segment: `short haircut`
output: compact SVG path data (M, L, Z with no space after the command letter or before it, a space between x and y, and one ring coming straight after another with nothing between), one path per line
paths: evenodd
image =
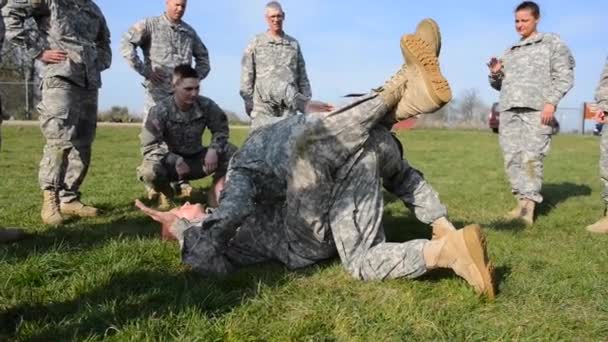
M175 67L173 73L173 84L175 84L179 81L186 78L193 78L200 79L198 72L188 64L183 64Z
M515 12L518 12L522 10L529 10L533 16L537 19L540 18L540 8L538 4L532 1L525 1L523 2L517 6Z
M272 9L282 12L280 13L284 13L284 12L281 5L278 1L271 1L267 3L265 7L266 10L271 9Z

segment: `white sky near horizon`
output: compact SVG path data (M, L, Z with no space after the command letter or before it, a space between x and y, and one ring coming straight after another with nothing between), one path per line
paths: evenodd
M446 0L424 1L383 0L369 1L360 0L308 1L285 0L281 2L286 13L285 31L299 40L303 50L314 98L335 103L340 101L340 96L352 92L364 92L380 84L400 66L401 61L398 40L403 33L413 31L418 21L425 17L432 17L439 23L443 37L443 47L440 59L443 71L450 82L456 98L468 89L476 89L487 104L494 102L499 94L488 86L486 62L492 55L499 55L518 38L513 26L513 9L520 1L495 0L491 2L479 0L453 1ZM224 108L243 114L243 105L239 93L240 61L244 48L254 35L267 29L263 17L265 0L230 0L218 1L190 0L184 20L197 30L210 52L211 74L202 84L202 93L211 98ZM592 100L608 51L608 0L573 1L546 0L538 2L541 7L542 17L540 31L557 33L564 39L572 50L577 63L575 87L562 102L560 106L579 108L584 101ZM128 106L132 112L141 113L143 106L143 90L140 76L128 66L121 56L119 46L122 35L133 24L142 18L161 14L164 10L165 0L96 0L104 13L112 34L113 66L102 75L104 84L100 96L100 110L106 109L114 105Z

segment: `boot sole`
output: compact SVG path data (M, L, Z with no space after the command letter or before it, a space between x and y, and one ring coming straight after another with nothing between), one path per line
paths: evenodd
M479 272L482 278L485 290L480 294L486 295L488 299L494 299L495 297L494 268L487 255L487 242L479 224L467 227L463 228L463 233L465 244L471 256L473 261Z
M449 102L452 98L452 93L448 82L441 73L438 59L428 43L422 39L413 35L404 35L401 39L401 45L402 53L407 65L411 66L414 65L418 67L428 90L428 94L434 103L443 105Z
M428 26L432 31L436 41L437 41L438 46L436 52L437 57L440 53L442 44L440 30L438 25L435 20L434 20L430 18L424 18L417 26L415 35L417 35L419 30L423 25L427 24Z

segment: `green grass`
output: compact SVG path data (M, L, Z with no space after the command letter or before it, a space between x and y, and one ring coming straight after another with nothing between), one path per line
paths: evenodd
M421 130L401 134L409 161L424 172L450 210L450 218L458 224L480 223L487 231L491 256L496 264L500 294L495 302L480 301L463 281L447 272L435 272L421 279L366 283L351 279L336 260L293 273L276 264L253 266L225 279L206 279L181 267L177 245L159 241L159 227L134 209L132 201L144 193L134 174L140 160L136 128L99 128L91 170L83 188L85 201L105 209L101 218L76 220L60 228L45 228L39 220L40 192L37 185L37 169L43 141L36 127L3 127L3 151L0 155L0 223L7 226L22 226L37 236L22 243L0 247L0 340L186 340L257 340L356 341L455 340L604 340L608 338L608 237L588 234L583 228L598 219L602 211L598 173L598 139L563 135L556 137L546 164L545 197L537 223L531 228L503 222L500 217L514 205L504 174L496 135L484 132ZM386 226L390 239L398 241L431 235L402 204L387 196ZM233 143L241 144L247 130L233 131ZM194 183L205 190L209 183L204 181ZM202 190L196 198L205 198Z

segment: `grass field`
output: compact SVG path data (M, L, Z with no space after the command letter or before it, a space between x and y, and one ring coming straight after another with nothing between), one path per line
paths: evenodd
M499 295L495 302L480 301L465 283L448 272L436 272L421 279L363 283L349 278L337 260L297 272L290 272L279 265L262 265L246 269L225 279L206 279L181 267L177 245L159 241L159 227L134 209L133 200L144 193L134 174L140 160L136 128L100 128L94 147L93 165L83 188L84 200L105 210L102 218L75 220L60 228L44 228L39 217L41 195L36 182L42 139L36 127L3 127L3 151L0 155L0 224L7 226L22 226L37 235L32 240L0 247L0 340L165 340L204 341L222 340L389 341L416 340L608 340L608 237L588 234L583 228L598 219L602 210L598 172L598 139L590 137L556 136L546 165L545 196L537 223L531 228L501 221L501 217L514 203L504 176L496 135L486 132L423 130L400 133L409 161L424 172L450 210L450 218L458 225L480 223L487 231L491 256L497 267ZM391 240L399 241L431 235L402 204L387 196L386 227ZM233 131L233 142L240 145L248 131L242 129ZM193 183L205 190L208 181ZM196 197L205 198L202 190Z

